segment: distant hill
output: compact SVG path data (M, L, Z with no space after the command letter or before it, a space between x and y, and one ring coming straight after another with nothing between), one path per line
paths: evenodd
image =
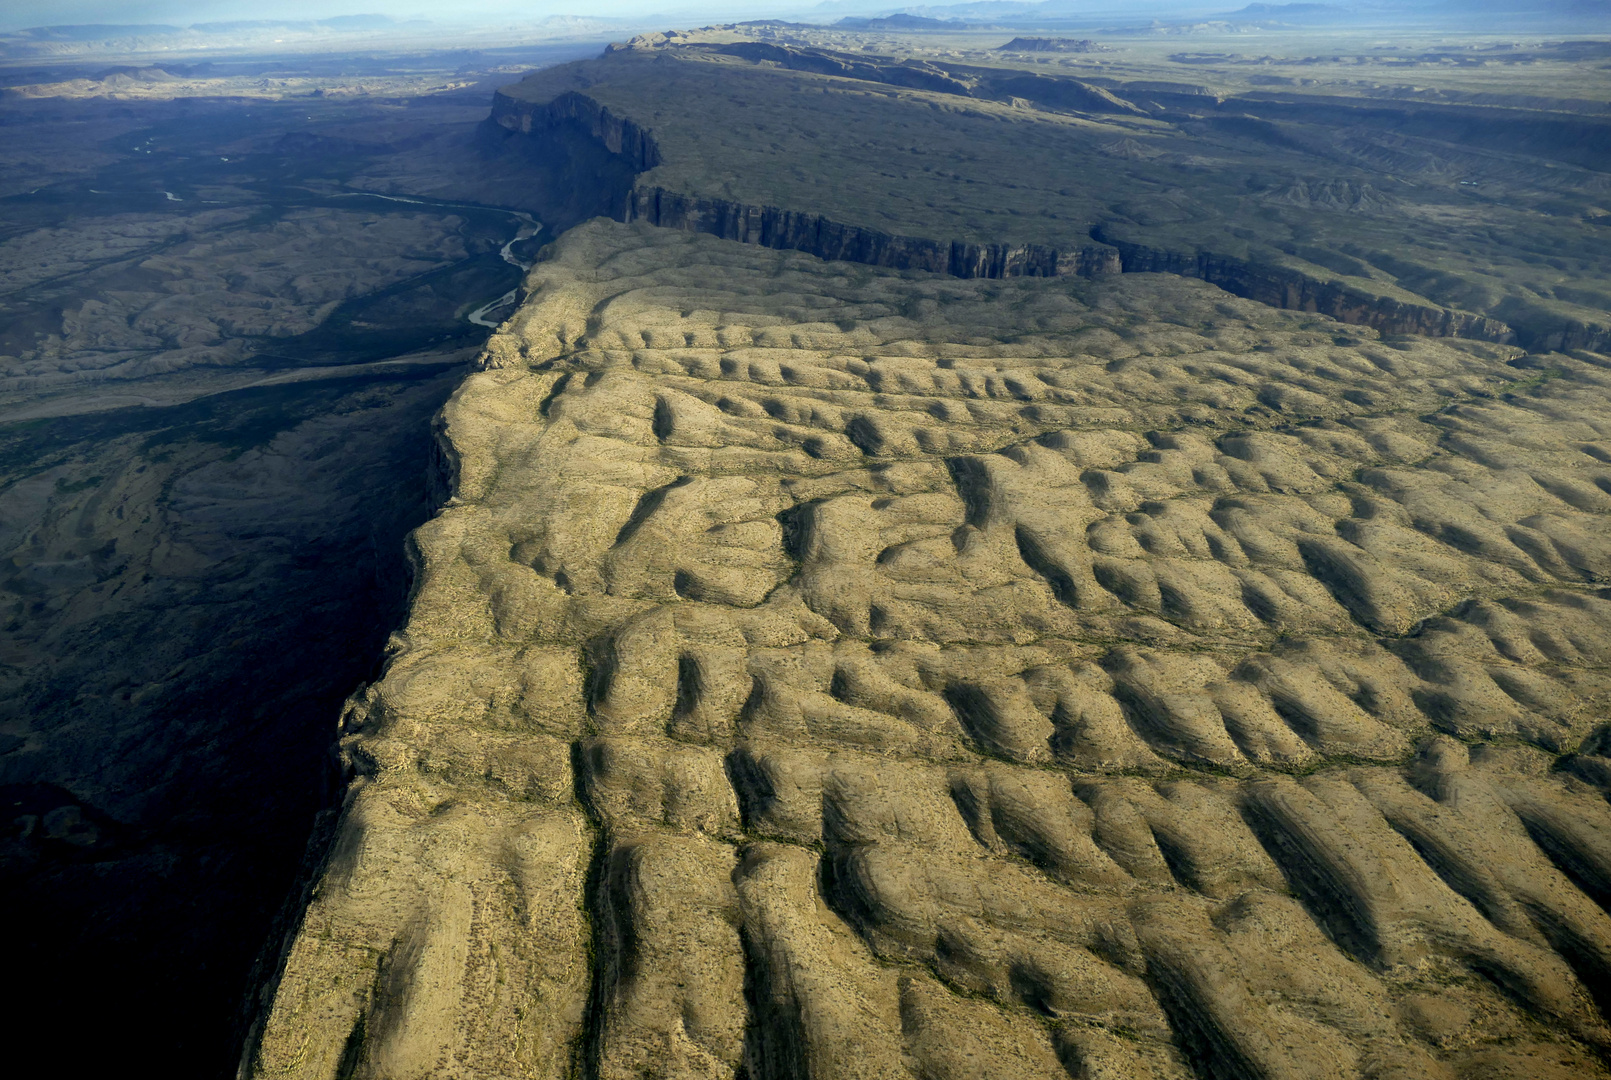
M136 36L183 33L183 28L164 24L78 24L35 27L12 32L2 36L39 41L89 41Z
M1345 14L1347 9L1334 5L1318 3L1294 3L1284 4L1250 3L1243 8L1229 14L1262 18Z
M246 20L222 21L192 24L191 30L203 33L237 33L243 31L270 29L291 29L308 31L320 29L340 31L364 31L393 29L406 24L390 16L375 14L338 16L321 20ZM418 24L423 24L422 20L413 20Z
M895 14L889 16L869 18L859 17L845 17L837 21L834 26L841 29L867 29L910 30L943 28L958 29L968 25L958 21L903 14Z
M1356 10L1337 5L1321 3L1300 3L1278 4L1255 2L1235 11L1222 14L1215 17L1234 22L1274 22L1304 24L1328 23L1358 19L1361 13Z
M1089 39L1052 38L1034 37L1017 37L999 47L997 51L1088 53L1108 50Z

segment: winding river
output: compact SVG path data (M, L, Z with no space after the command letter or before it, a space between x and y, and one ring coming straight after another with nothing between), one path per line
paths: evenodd
M500 256L505 262L524 272L531 268L532 263L518 259L512 251L515 244L534 235L541 230L542 225L529 215L521 212L512 212L524 221L514 237L504 244L500 251ZM467 315L469 321L477 325L495 329L502 321L489 318L489 313L515 302L519 290L519 285Z
M504 213L520 222L516 232L502 247L499 253L504 262L523 272L529 270L533 263L521 260L513 254L514 245L537 234L543 225L527 212L471 204L438 202L406 197L367 192L347 192L335 197L369 197L394 202L423 206L435 209L457 208L483 212ZM503 321L489 317L490 313L515 302L519 290L519 285L469 313L466 317L471 324L494 329Z

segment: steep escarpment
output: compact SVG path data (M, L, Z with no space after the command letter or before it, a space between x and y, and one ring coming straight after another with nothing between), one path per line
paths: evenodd
M730 199L685 194L635 182L630 190L608 193L608 212L620 221L644 220L659 226L710 234L731 240L897 269L929 270L966 277L1053 276L1060 274L1089 275L1120 270L1117 253L1103 245L1090 243L1064 252L1042 244L973 243L894 235L881 230L835 221L821 215L778 207L747 204ZM544 103L534 103L500 92L495 98L491 119L503 128L545 140L583 135L591 138L638 175L662 164L661 151L651 132L580 92L565 92Z
M1320 313L1344 323L1367 326L1382 333L1471 338L1501 343L1515 343L1518 333L1503 322L1478 315L1368 293L1339 281L1324 281L1286 267L1258 263L1203 251L1193 253L1159 250L1113 238L1124 272L1172 273L1206 280L1234 294L1275 307ZM1549 347L1590 347L1589 343L1564 343L1539 343Z
M1146 80L1103 85L1036 71L814 50L755 41L702 43L680 34L676 44L644 40L595 61L539 73L499 92L494 118L510 131L593 140L632 173L606 199L610 216L878 266L987 277L1087 275L1131 270L1200 276L1242 296L1396 333L1464 336L1539 349L1600 346L1608 329L1594 289L1559 289L1535 272L1488 270L1480 257L1421 261L1422 252L1450 248L1446 235L1414 236L1432 220L1469 220L1471 209L1444 206L1450 196L1400 177L1430 140L1393 109L1300 104L1158 91ZM1507 184L1520 180L1512 151L1474 147L1474 136L1437 147L1469 171L1503 169ZM1551 163L1540 182L1594 189L1594 174ZM1557 251L1508 265L1548 265L1563 252ZM1477 197L1475 180L1454 185L1459 199ZM1491 228L1458 242L1493 244Z
M655 151L653 139L636 125L621 121L595 102L578 94L551 102L552 109L516 108L501 95L495 96L492 113L478 130L477 147L484 157L516 166L523 175L523 198L552 232L559 232L593 216L621 217L627 213L634 178L649 164Z
M948 273L960 278L1079 275L1125 272L1168 272L1203 278L1235 294L1275 306L1322 313L1343 322L1368 326L1384 332L1467 337L1499 342L1515 341L1515 331L1499 320L1381 295L1307 275L1295 269L1206 252L1190 253L1150 249L1137 244L1096 242L1061 250L1042 244L979 243L905 236L831 220L824 215L673 191L637 182L628 193L611 198L625 207L611 216L774 248L883 267ZM538 107L500 94L492 116L502 127L528 134L560 130L585 132L640 174L661 163L661 153L651 133L582 94L569 91Z
M727 200L684 195L659 188L634 188L625 220L642 220L654 225L707 234L766 247L804 252L821 258L858 262L880 267L947 273L961 278L1078 275L1119 272L1123 267L1117 250L1096 243L1065 252L1038 244L983 244L904 237L832 221L818 215L765 206L753 206Z
M612 154L622 157L634 172L643 172L660 164L659 150L650 133L631 120L616 116L595 100L580 93L564 93L537 108L499 92L494 98L491 119L502 127L526 134L548 132L567 126L577 127L602 144Z
M594 221L563 236L528 278L529 298L442 413L454 495L416 536L418 586L383 680L351 704L341 744L352 775L338 835L288 956L247 1073L263 1077L1006 1077L1605 1077L1611 827L1603 702L1611 698L1609 361L1591 353L1534 358L1485 342L1399 338L1254 303L1178 275L985 279L885 270L663 229Z

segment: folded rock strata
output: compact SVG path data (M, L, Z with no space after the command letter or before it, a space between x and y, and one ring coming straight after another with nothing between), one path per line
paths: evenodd
M1604 1075L1611 962L1611 762L1602 714L1611 685L1610 359L1591 353L1534 358L1481 342L1379 341L1372 332L1265 307L1173 275L985 280L873 269L643 226L595 221L566 234L527 278L530 296L444 411L440 438L454 496L414 538L417 589L384 678L348 710L343 747L355 773L341 825L246 1065L258 1077L1245 1077L1560 1078Z

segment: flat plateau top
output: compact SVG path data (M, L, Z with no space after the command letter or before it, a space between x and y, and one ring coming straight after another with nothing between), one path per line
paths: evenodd
M832 51L724 34L614 51L597 60L545 70L500 93L534 108L572 90L648 130L660 149L660 165L639 176L637 184L691 196L797 211L898 236L1069 249L1104 240L1194 258L1234 259L1343 285L1361 294L1482 314L1515 326L1526 341L1542 341L1566 327L1607 327L1611 300L1611 247L1602 235L1611 221L1611 122L1586 98L1548 96L1557 84L1600 86L1604 55L1558 51L1506 66L1511 94L1492 92L1494 60L1468 68L1425 59L1432 87L1375 83L1398 57L1330 58L1319 79L1304 58L1218 56L1098 54L1047 62L1024 54L936 49L904 56Z

